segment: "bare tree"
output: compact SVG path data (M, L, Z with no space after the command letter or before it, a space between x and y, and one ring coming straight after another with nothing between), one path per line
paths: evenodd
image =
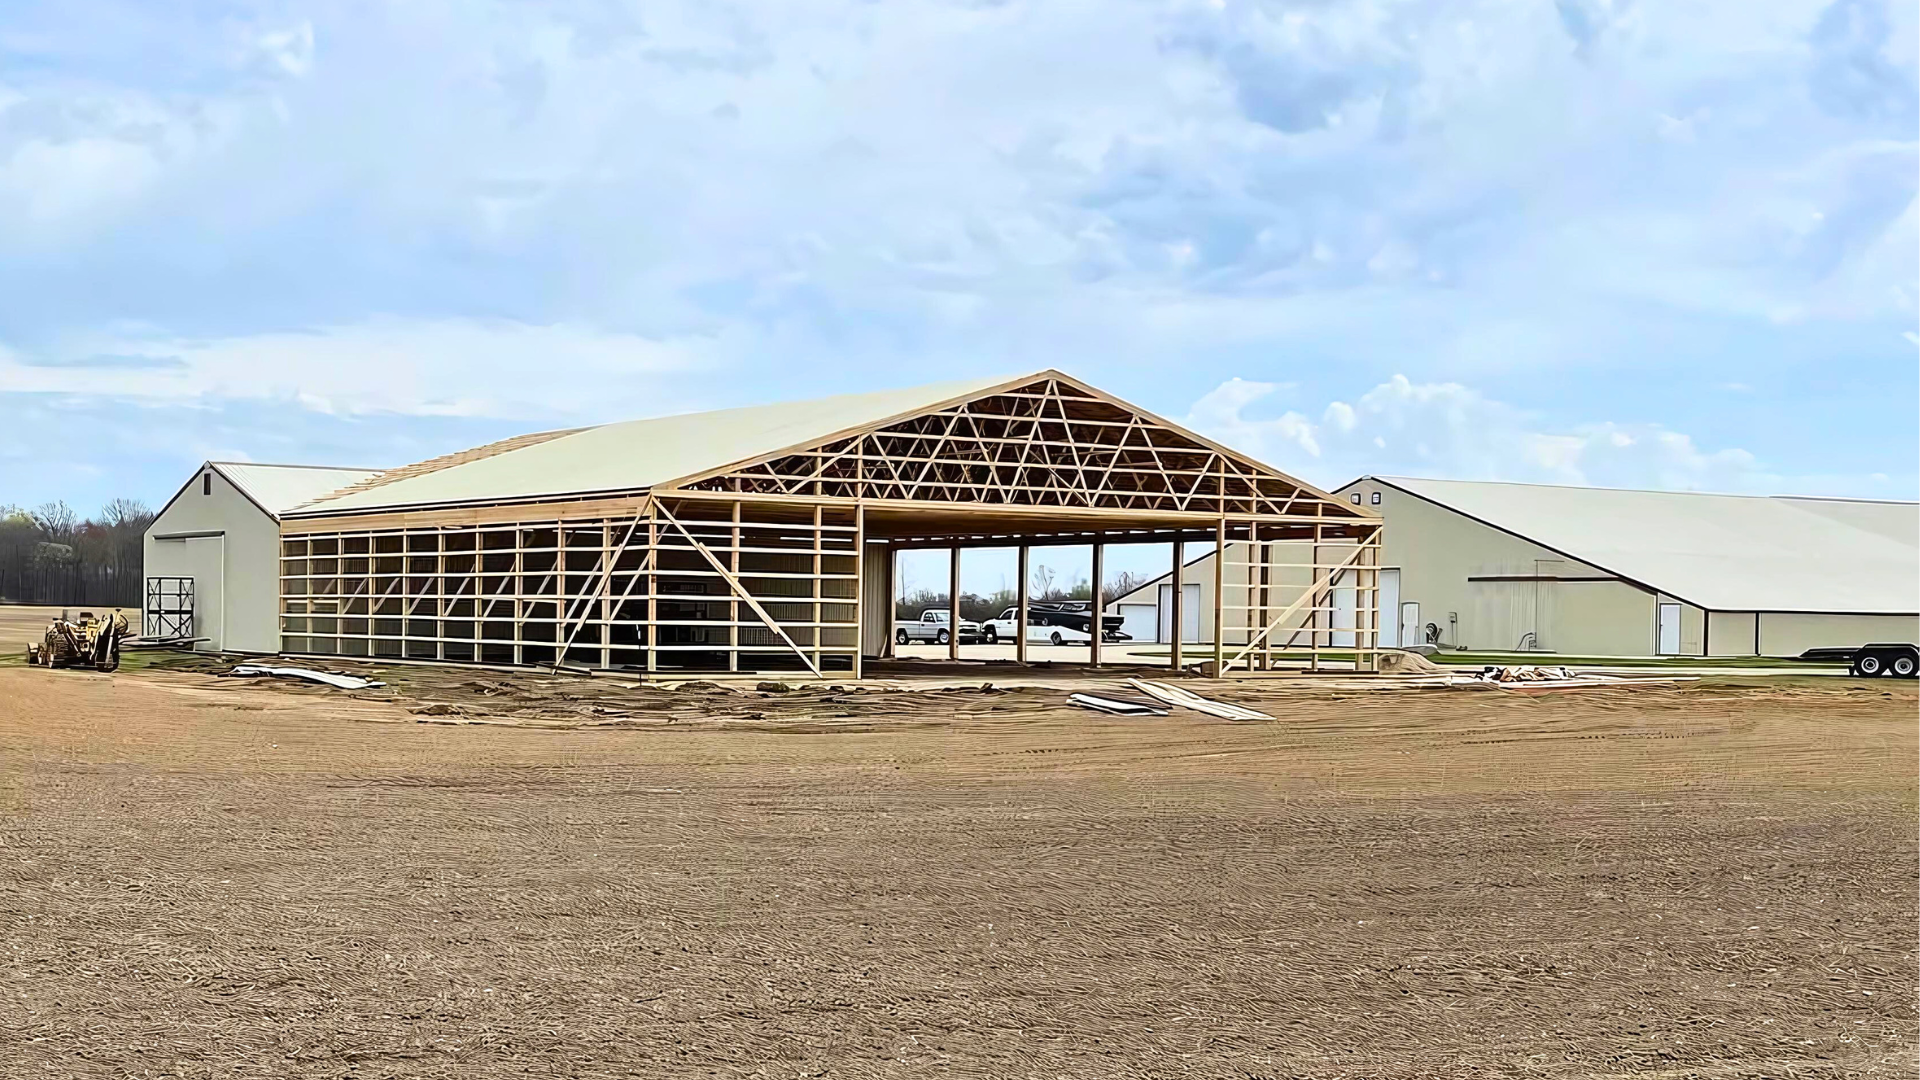
M155 514L148 505L138 499L116 498L107 503L103 509L101 522L111 528L118 529L125 527L133 527L142 530L154 520Z
M77 519L73 510L63 501L55 500L43 504L32 513L35 522L54 542L64 542L73 535Z
M1055 578L1055 573L1052 568L1043 564L1035 564L1030 573L1030 594L1037 599L1049 599Z

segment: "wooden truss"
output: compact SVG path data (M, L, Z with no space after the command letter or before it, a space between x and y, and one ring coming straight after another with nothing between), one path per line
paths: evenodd
M849 433L816 446L683 481L675 487L741 495L798 496L854 500L1171 513L1290 515L1301 502L1329 501L1325 495L1066 378L1049 376L1025 385L967 400L865 431Z

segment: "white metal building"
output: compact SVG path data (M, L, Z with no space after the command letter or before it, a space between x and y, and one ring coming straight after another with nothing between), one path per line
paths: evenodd
M1541 651L1573 656L1795 656L1810 648L1920 639L1920 503L1825 498L1742 496L1364 476L1336 492L1351 504L1377 512L1388 522L1378 577L1380 641L1405 645L1428 643L1485 651ZM1116 600L1108 609L1154 640L1166 641L1168 575ZM1182 574L1188 609L1207 606L1216 575L1210 555L1189 564ZM1354 588L1337 580L1327 612L1337 645L1352 635ZM1246 564L1229 543L1228 580Z
M144 571L147 582L143 632L149 636L186 636L204 639L195 646L201 650L270 653L281 649L276 604L280 582L280 517L288 510L372 477L378 470L207 461L167 503L145 534Z

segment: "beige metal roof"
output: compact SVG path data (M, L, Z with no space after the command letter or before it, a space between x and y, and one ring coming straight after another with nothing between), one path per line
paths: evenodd
M1373 476L1379 482L1419 496L1586 563L1708 610L1912 614L1920 611L1920 550L1915 543L1920 504L1627 490Z
M583 429L547 440L361 490L342 493L302 508L300 516L412 507L456 505L554 496L641 490L802 445L817 443L846 430L869 426L1035 376L1005 376L617 423Z
M268 514L278 517L291 509L321 496L378 475L379 470L310 466L264 464L241 462L208 462L209 466L218 472Z

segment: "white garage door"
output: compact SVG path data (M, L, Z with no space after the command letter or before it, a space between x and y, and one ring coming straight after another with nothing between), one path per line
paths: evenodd
M1118 604L1118 613L1123 620L1122 630L1135 642L1152 642L1156 640L1158 623L1158 605L1140 603Z
M1183 589L1181 617L1182 629L1181 639L1183 643L1200 641L1200 586L1196 584L1186 584ZM1161 584L1159 588L1159 614L1156 641L1163 643L1171 643L1172 596L1170 584Z

